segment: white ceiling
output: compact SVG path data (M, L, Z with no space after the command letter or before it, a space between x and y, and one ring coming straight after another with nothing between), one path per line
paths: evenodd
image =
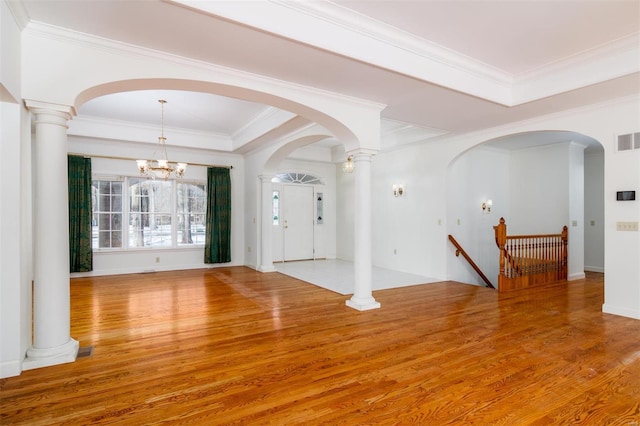
M565 1L507 0L415 1L359 1L309 2L261 1L120 1L10 0L14 7L23 7L31 25L46 24L125 43L386 104L382 134L396 145L404 142L399 134L411 134L409 142L481 129L619 97L640 93L640 43L640 13L640 0ZM158 124L160 115L159 98L166 99L165 120L167 126L232 136L266 110L268 106L206 94L170 91L139 91L106 96L89 101L80 108L77 115ZM518 83L537 84L543 98L509 104L493 98L490 89L487 95L472 93L460 78L459 84L451 77L460 69L473 78L505 86L513 83L513 94L521 93ZM601 70L620 45L627 50L637 48L637 63L630 68ZM415 60L416 66L407 68L370 48L374 43L384 42L392 53ZM436 73L425 61L444 63L452 73ZM584 83L562 74L584 67ZM586 75L590 69L598 69L600 74ZM288 18L293 12L300 20ZM354 37L345 39L343 31Z

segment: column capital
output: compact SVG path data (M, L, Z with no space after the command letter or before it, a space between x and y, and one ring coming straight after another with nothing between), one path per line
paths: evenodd
M264 174L258 175L258 177L263 184L266 183L271 183L272 179L277 175L273 174L269 174L268 173Z
M25 105L31 113L35 114L34 124L46 124L60 126L67 130L68 126L67 122L75 115L75 111L74 107L29 100L25 100Z
M378 150L363 148L359 148L346 152L347 156L353 156L354 158L363 157L370 157L377 154Z
M40 113L49 113L53 114L57 113L61 115L66 115L68 120L77 115L74 106L70 106L39 101L32 100L26 99L24 102L26 107L32 112L37 114Z

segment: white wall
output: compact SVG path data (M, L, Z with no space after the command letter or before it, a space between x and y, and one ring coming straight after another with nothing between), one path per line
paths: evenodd
M585 153L585 177L584 181L585 193L584 211L585 215L584 220L584 235L585 241L584 245L585 249L584 256L585 271L600 272L604 272L604 151L600 150L601 151Z
M499 269L498 261L499 251L495 242L494 226L498 224L501 217L509 218L510 195L509 176L510 151L479 147L464 153L452 164L448 176L448 220L450 232L489 279L496 288ZM454 245L449 244L448 253L448 278L456 281L484 285L483 281L462 256L456 257ZM494 203L490 213L482 210L481 206L489 198Z
M443 202L446 198L446 169L448 162L443 160L443 151L433 152L426 146L415 146L409 148L380 153L373 157L372 166L372 200L373 264L379 267L412 273L442 279L446 278L446 251L436 243L446 241L446 206ZM341 259L352 260L354 239L354 186L354 175L345 173L338 167L336 172L337 180L337 257ZM404 184L406 193L401 197L393 197L392 184Z
M31 342L31 285L32 273L31 268L30 219L30 198L31 194L29 174L32 168L23 166L30 164L30 141L27 129L30 123L28 115L21 103L21 69L22 47L19 29L5 2L0 0L0 326L0 378L18 375L22 370L22 361Z
M569 231L568 256L568 279L584 278L584 146L568 141L545 146L514 151L512 155L511 168L511 215L507 220L508 234L516 235L531 234L556 234L562 231L563 226L567 226Z
M20 320L23 316L21 298L26 281L23 277L21 267L21 175L21 133L21 108L19 104L0 102L0 172L0 281L1 285L0 298L0 322L3 326L0 336L0 377L14 376L21 372L21 363L27 346L22 332Z
M585 277L584 270L584 150L584 146L572 142L569 145L569 162L568 166L569 174L568 190L569 210L568 237L568 280L581 279Z
M508 234L514 235L560 233L564 225L569 226L569 182L570 178L569 161L569 142L549 145L541 147L513 151L510 166L510 216L505 218L507 226Z
M616 192L623 190L636 190L636 195L640 194L640 150L616 152L614 135L638 131L640 127L638 120L640 116L640 100L635 107L621 116L622 122L611 131L608 142L605 146L605 217L604 221L605 231L605 302L603 306L604 312L640 319L640 249L640 232L617 231L616 222L640 222L640 201L616 201ZM615 108L610 114L616 114ZM612 120L617 118L608 117Z
M21 76L22 46L20 30L15 21L5 1L0 1L0 39L1 43L0 54L0 100L4 102L19 103L21 99L21 88L22 80Z
M232 206L231 239L231 262L220 264L204 264L204 247L184 249L131 249L126 251L94 250L94 270L86 273L75 273L71 276L90 276L172 270L191 269L241 265L245 262L243 249L244 243L244 162L241 156L208 152L198 152L182 149L172 148L169 152L169 160L174 161L185 161L190 163L184 176L185 180L207 181L206 167L193 164L231 165ZM124 146L121 142L101 139L93 139L70 136L69 141L69 152L87 155L109 155L115 157L149 158L148 148L129 144ZM92 172L94 176L138 176L134 160L99 158L92 158Z

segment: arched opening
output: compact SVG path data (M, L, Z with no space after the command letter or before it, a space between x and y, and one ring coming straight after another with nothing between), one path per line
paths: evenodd
M270 106L281 110L290 112L304 118L310 122L319 124L329 130L331 134L345 144L354 147L358 147L358 139L348 125L327 113L299 101L245 87L235 86L207 81L155 78L151 79L133 79L109 82L91 87L78 94L75 98L74 105L77 111L86 103L91 100L103 96L120 93L153 90L167 90L198 93L206 93Z
M272 180L272 204L273 230L272 234L273 262L280 262L326 258L326 251L327 229L324 225L326 219L324 206L326 197L332 195L326 192L333 192L333 188L327 188L324 184L324 179L314 174L301 171L285 171L277 174Z
M449 166L447 176L448 233L454 235L491 281L498 280L498 252L494 239L493 228L502 216L506 219L510 234L534 234L559 233L563 225L569 226L569 279L584 278L584 271L604 272L604 151L602 145L591 137L576 132L548 130L506 135L477 144L454 159ZM479 277L467 264L454 257L453 250L449 250L448 272L454 280L480 284ZM481 208L489 199L492 203L491 210Z

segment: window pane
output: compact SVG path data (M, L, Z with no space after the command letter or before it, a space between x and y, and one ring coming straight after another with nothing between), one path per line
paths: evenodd
M112 195L111 198L111 202L112 210L115 211L121 211L122 209L122 196L120 195Z
M129 247L172 247L172 241L172 217L172 181L160 181L131 178L129 192L130 207L129 228Z
M92 245L93 249L106 248L121 247L121 240L122 204L114 201L122 197L120 191L122 187L122 183L118 181L100 180L93 180L92 185L93 219Z
M201 184L185 183L181 182L177 184L177 239L178 246L204 244L204 215L206 211L205 196L206 198L205 186Z
M279 202L279 192L278 190L274 190L272 194L272 209L273 225L274 225L278 226L280 221L279 216L279 209L280 211Z

